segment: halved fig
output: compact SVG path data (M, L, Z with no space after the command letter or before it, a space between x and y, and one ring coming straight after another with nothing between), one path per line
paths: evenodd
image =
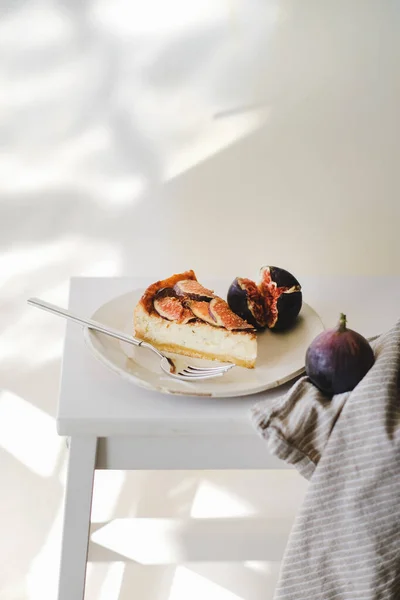
M211 314L209 310L210 303L205 301L201 301L189 300L187 304L194 316L203 321L215 326L217 326L216 320L214 318Z
M210 314L215 321L214 325L225 328L228 330L252 330L255 328L250 324L248 323L230 309L228 304L219 297L212 299L208 306Z
M187 297L194 300L201 301L209 301L216 297L212 290L210 290L204 287L198 282L194 280L180 280L175 284L174 289L176 295L181 296Z
M258 286L260 292L264 299L267 315L267 325L270 329L281 330L287 329L293 325L302 307L302 291L300 283L291 273L284 269L272 266L263 266L260 271L260 282Z
M262 295L255 282L246 278L235 278L228 290L227 298L228 304L231 310L256 328L261 329L265 327L267 322L267 316L266 307Z

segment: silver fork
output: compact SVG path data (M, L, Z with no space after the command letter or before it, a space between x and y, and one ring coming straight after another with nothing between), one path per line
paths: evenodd
M178 372L175 364L172 359L166 356L151 344L90 319L83 318L55 305L48 303L37 298L29 298L28 304L52 313L82 325L86 326L90 329L97 331L132 345L143 348L147 348L157 354L161 360L160 363L161 369L170 376L177 379L188 381L197 381L222 376L235 365L230 364L213 367L198 367L188 364L183 367Z

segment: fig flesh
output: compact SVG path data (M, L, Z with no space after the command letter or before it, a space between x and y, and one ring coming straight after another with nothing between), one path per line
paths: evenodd
M359 333L347 328L345 315L341 314L339 322L336 328L325 330L313 340L306 352L306 373L312 383L322 391L330 395L337 394L353 390L359 382L363 379L374 363L374 353L368 341Z
M268 328L276 330L284 330L290 328L294 323L302 307L302 291L300 283L291 273L284 269L272 266L266 266L261 268L260 273L260 281L258 287L261 294L264 299L267 316L267 324Z
M225 328L228 330L252 330L255 328L232 311L227 303L220 298L213 298L209 304L209 312L214 321L214 325Z
M257 286L252 280L245 278L235 278L228 290L227 298L228 304L232 311L257 329L261 329L266 326L267 318L266 310L263 298L260 291Z
M212 325L217 326L216 320L212 315L209 310L210 302L202 301L188 300L187 305L190 309L195 317L199 319Z
M178 298L172 288L163 288L156 293L153 303L154 308L159 315L163 318L172 321L176 321L180 323L185 323L194 318L194 316L189 309L184 306L180 298Z
M154 300L166 297L177 297L177 295L172 287L163 287L165 288L161 288L155 293L154 298Z
M181 280L176 283L174 287L174 291L176 295L188 298L199 301L211 301L215 296L212 290L207 289L198 282L194 280Z

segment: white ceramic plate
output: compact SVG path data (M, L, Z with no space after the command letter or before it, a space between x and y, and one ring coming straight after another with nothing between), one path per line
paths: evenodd
M308 304L304 303L296 324L290 331L278 333L267 330L258 335L258 358L254 369L235 367L222 377L200 382L185 382L168 377L160 368L158 357L151 352L119 341L86 328L84 332L85 342L98 360L123 377L142 387L164 393L203 396L230 397L248 395L276 387L291 380L304 372L305 353L309 344L324 328L319 316ZM133 309L143 293L144 289L135 289L130 293L120 296L101 306L91 318L127 333L133 334ZM190 358L169 354L178 364L184 362L199 365L216 365L216 362ZM223 297L226 286L221 285L221 291L214 285L214 289Z

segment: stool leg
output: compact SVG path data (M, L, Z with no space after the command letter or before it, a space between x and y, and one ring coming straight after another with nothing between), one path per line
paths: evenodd
M96 462L97 437L89 437L77 436L70 439L68 472L65 499L64 519L59 582L58 600L83 600L84 596L88 546L94 474Z

